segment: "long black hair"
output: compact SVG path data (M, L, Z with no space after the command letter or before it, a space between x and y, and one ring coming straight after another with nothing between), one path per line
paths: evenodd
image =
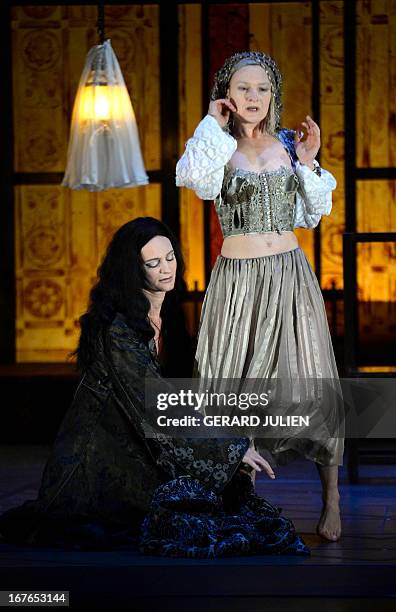
M169 239L174 250L177 266L174 290L166 292L161 311L163 344L167 362L177 359L177 344L181 345L180 350L183 354L186 349L187 335L181 303L181 298L186 289L183 277L185 267L179 245L171 231L163 222L151 217L140 217L126 223L118 229L109 243L106 253L98 270L98 281L91 290L88 310L80 319L81 332L77 351L77 368L82 371L86 370L97 354L97 341L102 330L110 325L117 313L121 313L126 318L128 326L135 330L147 343L154 335L154 331L147 318L150 305L142 290L146 285L141 249L155 236L163 236ZM171 368L171 375L179 375ZM183 359L182 354L178 356ZM168 337L171 341L167 342Z

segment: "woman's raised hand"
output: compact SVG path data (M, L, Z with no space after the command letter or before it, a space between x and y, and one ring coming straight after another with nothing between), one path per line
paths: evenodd
M275 475L269 463L253 448L249 447L244 456L241 462L247 464L257 471L261 471L263 470L267 473L270 478L274 479Z
M306 128L307 136L304 141L301 140L303 136L302 134L296 133L295 142L295 148L299 161L303 164L313 168L313 162L320 148L320 128L308 114L305 119L307 120L301 123Z
M230 112L236 112L237 109L233 103L229 99L225 98L226 99L220 99L213 101L211 101L209 105L208 114L214 117L217 121L221 128L224 128L227 124L229 120Z

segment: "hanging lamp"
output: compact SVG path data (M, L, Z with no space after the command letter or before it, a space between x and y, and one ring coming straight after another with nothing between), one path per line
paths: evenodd
M135 115L119 64L112 48L110 40L105 40L104 29L104 1L98 4L98 20L97 24L100 43L88 52L74 103L66 169L62 185L74 189L83 189L91 191L101 191L112 188L130 187L148 184L148 177L145 170L141 152Z

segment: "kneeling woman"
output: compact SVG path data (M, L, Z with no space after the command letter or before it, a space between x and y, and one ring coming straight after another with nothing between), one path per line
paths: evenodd
M84 549L109 548L134 542L139 532L141 551L151 554L213 556L267 552L307 554L307 550L290 521L280 516L280 510L254 495L249 475L242 469L242 463L273 476L271 467L243 438L201 440L174 439L164 436L149 440L144 434L145 410L145 379L164 376L188 376L188 343L179 301L182 284L183 263L177 243L167 227L153 218L138 218L122 226L113 237L99 271L97 283L91 291L89 310L81 317L81 335L76 358L82 376L72 404L63 421L45 470L37 499L5 513L0 519L0 533L7 541L36 545L51 545Z

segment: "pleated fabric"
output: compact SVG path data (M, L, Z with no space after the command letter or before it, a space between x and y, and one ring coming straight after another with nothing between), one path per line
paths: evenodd
M331 424L329 438L322 434L309 439L294 436L272 439L262 438L256 441L256 446L272 465L287 463L298 455L302 455L323 465L342 465L344 444L340 419L342 398L339 385L338 374L322 294L316 277L304 253L299 247L284 253L250 259L236 259L219 256L213 269L202 309L195 364L195 375L205 379L274 379L294 381L314 380L316 385L323 379L334 382L337 392L327 395L325 410L327 422ZM316 399L318 411L325 409L317 403L325 400L319 389Z

